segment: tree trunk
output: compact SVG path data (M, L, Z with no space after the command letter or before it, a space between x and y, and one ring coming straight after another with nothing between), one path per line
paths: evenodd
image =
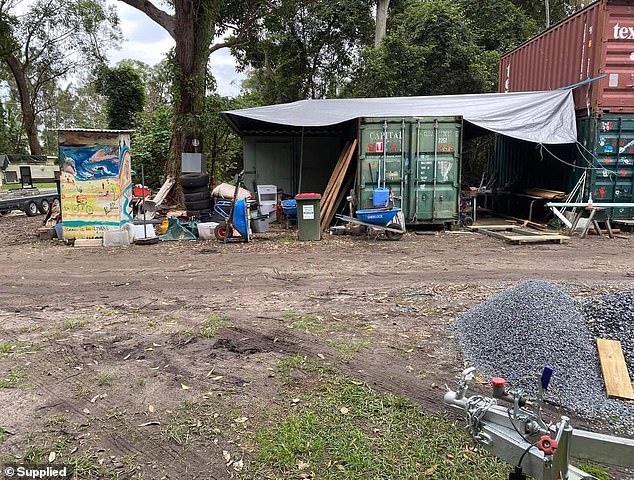
M178 179L181 172L181 154L186 152L202 151L202 128L201 119L206 91L206 68L209 55L209 48L214 32L214 16L210 14L214 6L201 5L208 2L193 2L189 0L176 0L174 4L175 12L174 36L176 44L175 51L175 59L176 65L174 119L169 157L166 167L166 174ZM177 181L172 193L173 200L181 202L180 182ZM200 142L196 148L192 143L193 138Z
M10 55L6 58L6 62L10 69L15 79L20 99L22 117L22 121L27 135L31 154L34 155L41 155L43 152L38 136L35 111L33 106L28 82L23 65L14 55Z
M390 0L378 0L377 5L376 23L375 34L375 47L378 47L386 34L387 26L388 11Z

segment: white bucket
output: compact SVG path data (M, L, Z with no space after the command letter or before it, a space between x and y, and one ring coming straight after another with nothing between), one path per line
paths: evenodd
M156 236L155 230L153 224L148 224L146 225L134 225L134 239L152 238ZM147 230L147 235L146 233Z
M206 222L204 223L198 223L197 226L200 239L201 238L204 240L210 240L214 239L214 231L218 223L214 222Z

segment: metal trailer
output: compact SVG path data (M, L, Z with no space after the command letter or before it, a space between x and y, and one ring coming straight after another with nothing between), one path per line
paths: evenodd
M463 411L468 432L482 445L498 457L516 466L509 476L510 480L526 480L526 474L537 480L587 480L596 478L571 464L573 459L586 460L630 468L634 467L634 439L618 437L573 428L570 418L562 415L556 423L548 423L543 419L544 393L548 387L553 370L547 366L538 384L536 397L528 397L522 389L508 387L504 378L495 377L491 380L492 398L479 394L467 395L470 385L475 377L476 368L470 367L463 371L462 376L455 391L450 389L444 394L444 404Z
M36 188L30 189L11 190L5 193L0 193L0 213L7 213L13 210L19 210L23 211L29 216L34 216L39 213L43 214L47 214L54 200L60 200L57 191L43 192Z

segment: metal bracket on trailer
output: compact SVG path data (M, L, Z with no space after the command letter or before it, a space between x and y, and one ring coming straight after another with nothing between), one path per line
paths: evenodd
M521 466L525 473L539 480L585 480L595 478L569 463L571 457L630 468L634 468L634 439L618 437L572 428L568 418L563 416L557 424L546 424L541 417L542 398L540 393L537 398L526 402L526 406L531 405L533 409L519 406L520 400L525 400L521 391L517 389L496 397L513 403L508 408L497 404L496 399L479 395L465 396L469 386L475 375L475 369L469 368L463 372L457 391L448 390L444 397L445 404L465 412L468 431L495 455L511 464L517 465L521 459ZM552 436L556 441L555 449L547 454L535 446L544 435Z

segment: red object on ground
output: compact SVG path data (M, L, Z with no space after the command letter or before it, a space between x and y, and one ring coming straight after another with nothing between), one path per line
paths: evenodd
M558 447L558 442L550 437L549 435L542 435L536 445L545 455L551 455L555 452Z
M493 387L497 387L501 388L505 387L506 383L506 381L504 378L498 377L494 377L491 379L491 383Z

